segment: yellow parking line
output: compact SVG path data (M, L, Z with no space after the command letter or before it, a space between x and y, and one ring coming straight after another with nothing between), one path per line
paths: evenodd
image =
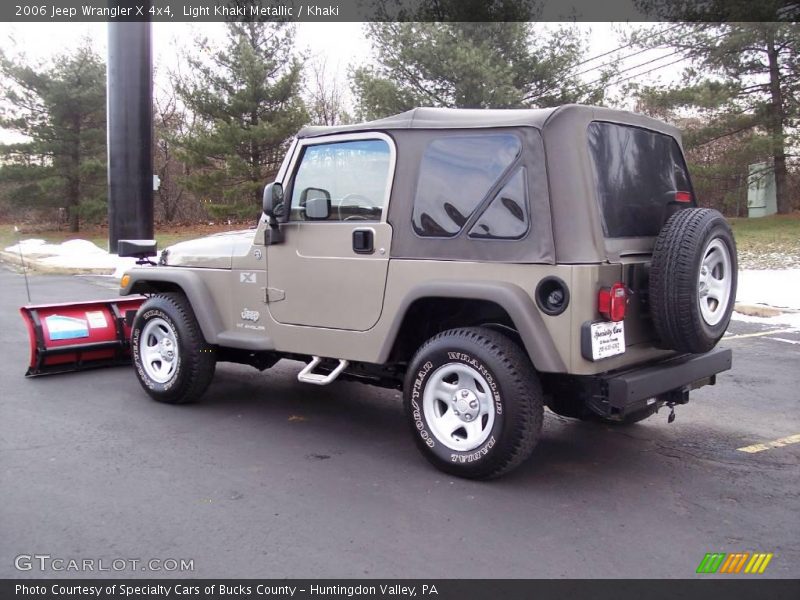
M738 448L737 450L748 453L755 453L774 448L784 447L791 444L800 443L800 434L793 435L777 439L769 442Z
M746 334L742 334L730 336L726 336L721 339L728 340L739 339L764 336L781 333L785 333L797 331L797 328L791 328L779 329Z
M764 554L756 553L753 557L750 562L745 569L745 573L756 573L760 565L764 558Z
M773 557L773 553L768 553L770 554L767 554L764 560L760 566L759 571L760 574L764 572L769 563Z

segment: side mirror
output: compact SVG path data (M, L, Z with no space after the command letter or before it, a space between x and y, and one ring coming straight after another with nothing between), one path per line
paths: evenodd
M317 196L313 197L307 198L305 205L305 216L307 220L328 220L331 210L331 202L330 197Z
M285 207L283 189L281 183L273 182L265 186L263 194L263 212L274 221L280 221L285 215Z
M330 194L326 189L311 187L309 187L302 190L300 194L299 203L301 207L305 206L310 196L311 197L322 197L330 199Z

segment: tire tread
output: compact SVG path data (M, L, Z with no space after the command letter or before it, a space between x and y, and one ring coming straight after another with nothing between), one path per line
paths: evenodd
M721 236L731 247L732 272L733 281L731 293L735 299L737 262L734 238L727 223L718 211L704 207L678 210L666 223L656 239L650 270L649 297L651 317L662 347L685 352L699 353L708 351L716 344L727 326L733 306L733 300L730 301L727 317L723 319L719 335L709 335L704 327L696 300L697 286L698 252L702 251L705 241L713 230L721 228Z
M186 296L178 292L170 292L153 295L148 302L158 300L169 305L172 319L179 319L187 337L183 340L187 348L198 349L191 353L182 348L181 365L188 370L181 376L184 382L176 386L175 393L170 394L158 393L144 386L148 394L158 401L173 404L184 404L196 401L203 395L209 386L215 373L216 359L215 348L206 342L190 304Z
M508 473L529 458L538 441L543 421L543 394L541 386L529 358L516 343L501 333L482 327L464 327L444 331L429 339L417 352L417 356L423 355L431 345L444 338L466 340L480 347L501 364L505 372L493 374L498 378L505 377L502 383L506 395L513 394L516 399L516 410L519 414L513 421L510 435L512 441L510 449L502 455L498 455L487 469L470 473L456 473L462 476L475 479L492 479Z

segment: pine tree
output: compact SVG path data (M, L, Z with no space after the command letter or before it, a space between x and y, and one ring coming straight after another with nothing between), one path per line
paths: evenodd
M176 91L184 104L195 116L195 126L180 140L181 155L191 173L185 179L186 186L200 199L210 203L220 216L244 216L258 210L263 185L277 172L289 139L308 119L300 94L302 90L301 66L293 51L293 27L284 23L238 22L226 23L227 41L222 49L213 50L208 41L202 38L187 58L190 76L175 80Z
M633 39L643 47L668 46L684 53L691 66L685 70L683 81L677 85L644 88L640 94L640 106L643 110L656 111L668 118L687 113L702 116L704 125L695 129L687 142L688 148L746 132L754 155L760 154L765 147L774 171L778 212L784 214L791 211L792 205L788 184L788 163L792 157L789 148L796 147L798 142L797 129L800 124L800 32L795 24L774 22L759 23L687 24L676 26L658 34L648 31L639 34Z
M563 26L551 30L526 22L445 23L437 22L415 23L382 22L366 24L366 34L372 44L378 67L363 66L350 72L360 118L377 118L419 106L437 106L467 108L510 108L551 106L576 101L599 103L603 101L605 82L612 74L603 72L591 86L569 74L586 53L586 42L574 28Z
M86 42L74 52L60 55L48 66L33 66L0 53L0 72L4 80L2 96L5 106L0 112L0 127L16 132L27 138L24 142L0 145L0 180L8 184L10 203L17 206L36 207L62 207L66 209L70 231L78 232L82 216L91 219L100 218L105 214L107 197L106 174L106 65Z

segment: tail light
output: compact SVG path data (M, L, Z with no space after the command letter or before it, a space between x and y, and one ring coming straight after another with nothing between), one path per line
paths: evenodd
M598 310L602 316L609 320L617 322L623 320L625 316L628 297L627 290L623 283L617 282L612 285L611 288L603 288L599 291L598 298Z
M675 196L675 201L683 203L690 203L692 200L692 196L690 192L686 191L676 191Z

